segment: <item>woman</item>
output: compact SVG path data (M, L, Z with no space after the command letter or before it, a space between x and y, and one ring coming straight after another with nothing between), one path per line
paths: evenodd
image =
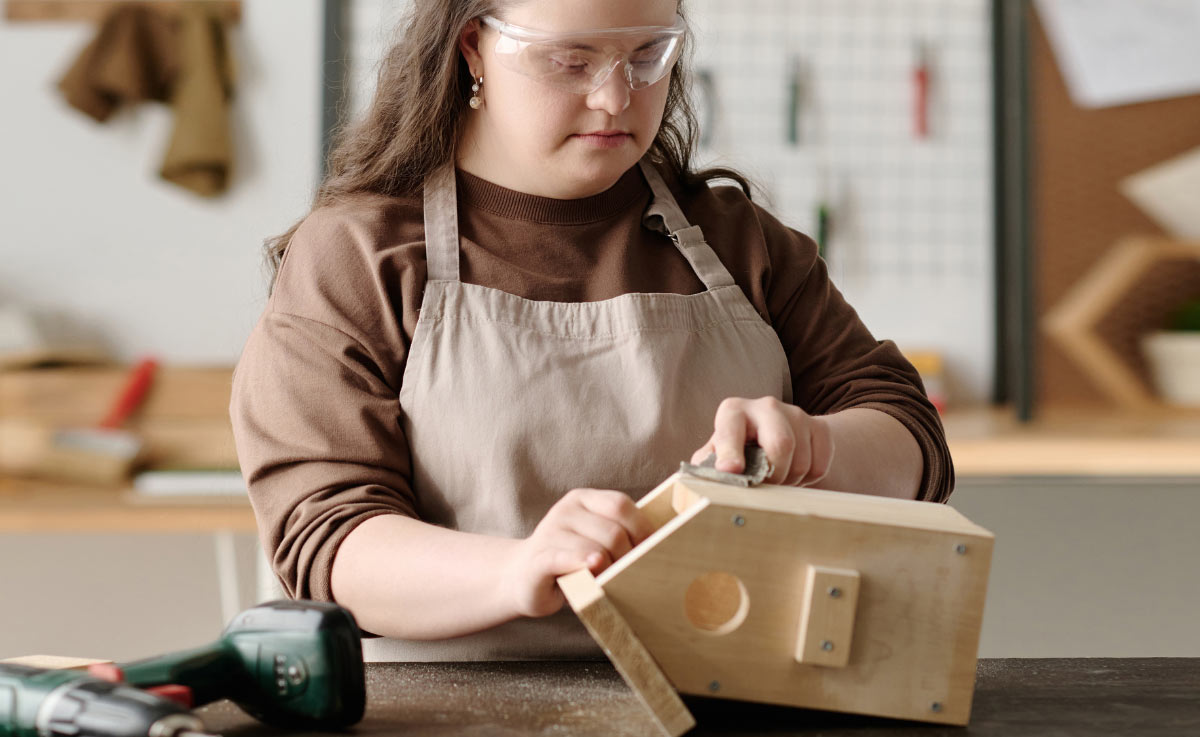
M681 56L688 37L676 0L431 0L415 4L405 34L383 63L376 98L363 123L342 137L312 213L269 247L279 268L270 300L236 367L231 410L239 452L266 549L289 596L341 602L374 637L363 642L367 660L497 659L601 655L554 585L556 576L586 567L597 574L652 532L633 502L679 467L716 452L718 469L740 472L744 442L757 440L774 464L773 483L945 501L953 475L939 421L915 372L892 343L876 341L830 283L814 243L750 202L745 181L729 170L691 171L696 134ZM742 186L708 188L709 179L724 177Z

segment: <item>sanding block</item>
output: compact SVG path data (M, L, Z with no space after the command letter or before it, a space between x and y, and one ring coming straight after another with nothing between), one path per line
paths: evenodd
M744 446L745 470L741 473L734 473L717 470L715 466L717 455L712 452L699 466L683 461L680 466L680 472L701 478L747 488L759 485L773 473L773 467L765 451L755 443L749 443Z

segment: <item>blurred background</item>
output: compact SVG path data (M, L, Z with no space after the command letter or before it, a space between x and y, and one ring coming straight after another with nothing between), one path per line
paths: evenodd
M684 0L694 34L693 93L701 115L701 162L734 166L754 180L756 196L784 222L817 238L835 282L877 337L893 339L918 367L946 425L959 481L950 504L996 534L980 657L1200 656L1192 622L1200 603L1200 534L1200 221L1200 0ZM6 0L0 24L0 250L0 585L9 604L0 615L0 658L34 654L129 659L206 642L239 610L278 593L257 543L226 415L232 367L267 298L262 242L307 214L332 129L362 113L373 92L375 71L408 4L402 0L247 0L204 3Z

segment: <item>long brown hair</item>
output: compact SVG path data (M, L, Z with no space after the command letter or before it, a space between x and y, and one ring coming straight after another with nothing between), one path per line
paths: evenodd
M312 210L334 203L351 194L365 192L397 196L420 193L425 177L451 159L468 108L468 92L473 80L458 47L459 36L470 20L495 13L507 0L419 0L410 6L400 37L381 62L374 99L362 120L336 130L324 180L314 199ZM687 191L705 185L712 179L734 180L749 197L751 185L743 175L729 168L690 169L698 140L698 122L689 97L691 44L691 33L686 34L682 54L670 77L662 123L649 151L651 160L666 167L666 172ZM297 222L287 232L266 241L266 258L272 289L284 254L301 222ZM683 0L679 1L678 12L683 15Z

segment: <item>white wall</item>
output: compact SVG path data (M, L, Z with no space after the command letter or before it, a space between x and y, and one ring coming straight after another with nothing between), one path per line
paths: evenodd
M261 240L285 229L306 212L319 169L323 5L317 0L249 0L232 38L240 74L233 113L236 168L230 192L210 202L158 179L157 172L172 126L169 110L156 103L122 111L101 126L65 104L55 83L95 30L84 23L0 22L0 249L0 302L67 311L102 334L118 357L127 360L149 352L170 363L233 364L264 303L266 284L261 262Z

